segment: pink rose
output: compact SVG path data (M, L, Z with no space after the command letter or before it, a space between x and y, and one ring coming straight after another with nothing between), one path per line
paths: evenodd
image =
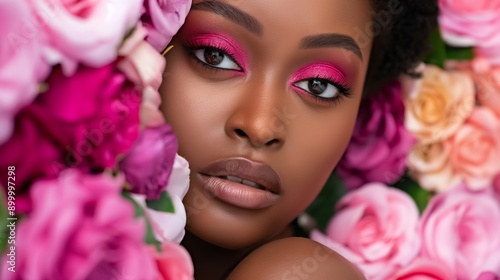
M163 252L158 253L155 249L151 248L150 253L156 261L157 268L161 276L160 279L163 280L189 280L194 279L194 270L191 258L188 252L180 245L167 241L163 243L161 248Z
M191 6L191 0L144 0L144 5L145 13L142 15L141 20L148 31L147 41L160 53L167 45L183 24Z
M25 108L19 114L19 119L12 138L0 147L0 168L15 164L19 180L16 185L20 187L34 178L55 175L62 169L69 166L90 170L100 170L114 167L118 156L128 151L132 146L137 138L139 130L139 105L141 101L140 93L135 90L126 80L123 74L116 70L115 65L111 64L97 69L80 67L73 77L68 78L63 75L60 68L55 68L48 80L49 90L42 94L31 104ZM0 173L0 178L6 181L6 173Z
M156 239L162 242L171 241L176 243L180 243L185 235L186 217L186 212L182 201L189 188L189 176L190 172L187 160L176 154L172 172L170 176L166 190L172 201L175 212L171 213L158 211L146 207L145 201L146 197L143 195L134 195L132 196L138 204L139 204L144 208L153 228Z
M374 182L393 183L401 177L404 171L408 154L414 143L414 139L404 126L404 107L401 95L401 87L398 83L393 83L384 88L382 92L367 98L361 106L358 119L351 142L338 166L338 173L342 177L349 188L356 188L367 182Z
M123 182L122 178L115 179L108 175L83 175L74 170L69 170L56 180L42 180L35 183L31 190L31 198L33 202L33 212L18 224L16 248L16 272L12 273L6 269L6 260L2 260L2 280L13 279L48 280L69 279L155 279L157 271L153 261L149 256L147 248L144 244L145 227L143 223L134 219L134 210L131 204L122 198L120 193Z
M475 79L477 90L477 96L479 103L483 106L488 107L496 113L500 118L500 66L493 67L488 61L479 58L474 60L471 64L472 64L473 76Z
M47 76L49 69L49 65L42 59L41 48L41 43L38 37L28 33L26 28L32 23L28 20L32 17L30 10L25 1L7 1L1 0L0 6L0 46L0 145L6 141L11 135L14 129L14 117L19 110L33 101L38 93L38 82L41 82Z
M476 77L476 82L478 89L478 100L482 106L488 107L496 113L499 118L500 116L500 67L490 68L490 71L486 72L479 72Z
M451 45L456 46L476 46L480 54L488 57L496 64L500 63L500 34L497 27L500 25L500 3L496 0L480 0L476 1L462 0L439 0L440 13L439 22L442 35L445 41Z
M340 254L359 267L368 279L385 279L395 271L395 269L409 265L420 251L420 240L417 229L419 213L414 201L405 193L398 189L388 187L378 183L371 183L349 193L341 199L336 207L336 214L329 223L326 236L317 231L313 231L311 238L329 247Z
M54 0L28 0L33 12L40 19L38 23L32 26L32 34L40 34L45 42L44 56L53 65L60 63L67 77L76 71L77 65L81 63L87 66L96 67L103 66L115 60L117 56L117 50L125 35L134 27L140 16L142 0L136 0L119 1L113 0L99 0L95 1L79 0L72 1Z
M141 125L144 127L153 127L161 125L165 123L163 115L159 108L161 103L161 98L158 90L162 81L162 77L165 66L165 58L148 43L143 40L147 33L146 29L139 23L134 32L125 42L119 52L123 57L118 64L118 68L142 91L142 102L140 112Z
M182 200L186 194L188 190L190 181L189 176L190 178L190 173L189 164L186 159L176 153L174 162L173 169L170 176L168 184L166 188L171 196L177 196Z
M177 196L173 196L167 191L166 191L170 196L175 212L171 213L162 211L158 211L147 207L145 202L146 198L144 195L133 194L132 197L145 211L145 213L151 224L154 236L160 242L164 242L169 241L177 243L181 242L185 235L185 228L187 220L184 205L181 198Z
M162 191L166 188L173 167L175 156L178 148L177 139L172 129L168 124L163 126L152 128L147 128L141 131L135 144L119 165L120 170L124 173L127 181L131 186L131 192L139 194L143 194L149 199L158 199Z
M463 280L476 279L482 271L500 272L500 223L500 203L495 200L491 192L471 192L461 189L438 195L432 198L422 216L420 224L420 234L422 238L422 256L442 264L454 274L454 279Z
M453 279L451 273L444 267L440 264L429 260L421 258L416 258L409 266L400 268L395 274L388 278L388 280L448 280Z
M151 88L152 87L148 87L143 90L141 107L140 108L140 122L142 127L153 127L160 126L165 123L165 120L162 112L160 109L161 101L161 97L158 91Z
M500 172L500 118L495 115L492 111L484 107L475 107L474 111L467 121L448 141L451 146L450 155L450 163L454 171L455 176L466 182L468 187L474 190L479 190L491 185L495 175Z
M495 273L491 272L484 272L479 275L479 277L475 280L499 280L500 278L500 276L497 276Z
M494 66L487 60L483 58L477 57L470 61L450 61L446 63L446 68L455 69L468 73L473 78L478 102L482 106L488 107L496 113L500 118L500 66Z

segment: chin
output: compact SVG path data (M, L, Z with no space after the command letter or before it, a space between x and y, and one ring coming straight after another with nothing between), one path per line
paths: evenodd
M187 227L187 230L192 234L203 241L215 246L228 250L236 251L243 250L251 248L258 246L262 242L256 242L260 239L250 238L239 238L238 235L227 235L228 231L215 230L207 229L200 229Z
M185 228L192 234L204 241L215 246L229 250L242 250L258 246L270 237L255 231L250 233L234 227L234 226L229 227L212 225L189 225Z
M240 209L225 204L214 199L209 199L203 203L198 197L188 192L184 200L186 206L187 218L187 222L186 229L193 235L206 242L219 247L230 250L240 250L255 247L269 240L281 232L291 220L287 222L283 219L277 222L270 219L269 214L265 209L260 211L249 211L245 209ZM198 208L192 207L197 204Z

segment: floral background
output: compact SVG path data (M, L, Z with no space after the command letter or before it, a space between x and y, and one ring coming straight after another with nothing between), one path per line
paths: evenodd
M158 91L165 66L164 49L183 23L191 4L191 0L126 0L75 1L43 0L0 0L0 171L0 184L4 190L0 194L0 279L58 280L79 279L193 279L193 265L188 252L179 244L184 236L186 216L182 200L189 186L189 169L187 161L177 154L178 144L171 127L167 124L158 108L161 101Z
M193 279L193 267L189 253L178 243L183 239L186 217L182 200L189 185L189 164L177 154L178 142L158 108L161 101L158 93L165 61L161 56L171 38L182 24L191 4L190 0L67 1L57 0L0 0L0 175L1 184L0 227L0 279ZM299 220L311 238L335 250L357 265L369 279L426 279L491 280L500 278L500 31L500 2L488 0L440 0L439 28L431 38L431 49L417 69L420 79L402 77L383 88L381 93L370 97L363 104L350 146L320 195Z
M382 89L380 93L363 104L351 143L341 162L318 198L298 222L309 229L311 238L335 250L358 266L369 279L456 279L461 280L482 279L500 279L500 33L498 27L500 23L500 1L440 0L439 28L431 38L431 49L416 70L421 77L416 79L405 76Z

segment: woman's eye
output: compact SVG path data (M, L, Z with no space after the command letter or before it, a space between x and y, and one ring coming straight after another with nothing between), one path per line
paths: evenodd
M304 80L294 83L295 86L300 88L315 96L323 98L330 99L336 97L339 93L339 89L331 83L325 80L321 79L307 79L309 80Z
M193 52L197 59L198 59L203 63L215 68L230 70L234 70L241 71L241 69L227 53L219 49L213 48L202 48L196 50Z

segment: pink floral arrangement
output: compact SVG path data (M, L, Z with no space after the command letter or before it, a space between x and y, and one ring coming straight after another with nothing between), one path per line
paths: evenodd
M344 185L345 192L337 195L340 199L335 202L334 213L309 234L311 238L333 249L358 266L369 280L389 280L416 279L453 280L500 279L500 34L497 27L500 22L500 1L439 0L440 9L439 30L432 39L432 49L417 70L421 78L403 77L382 89L378 95L368 97L360 113L351 143L337 169L339 183L334 188ZM319 221L318 209L309 209L310 214Z
M1 230L0 239L1 264L0 279L193 279L193 266L189 253L179 244L184 235L186 216L182 200L189 185L189 168L186 160L177 154L178 144L171 127L165 122L159 109L160 97L158 92L166 60L161 54L182 24L191 6L191 0L66 1L56 0L0 0L0 130L0 177L2 189L0 203Z

